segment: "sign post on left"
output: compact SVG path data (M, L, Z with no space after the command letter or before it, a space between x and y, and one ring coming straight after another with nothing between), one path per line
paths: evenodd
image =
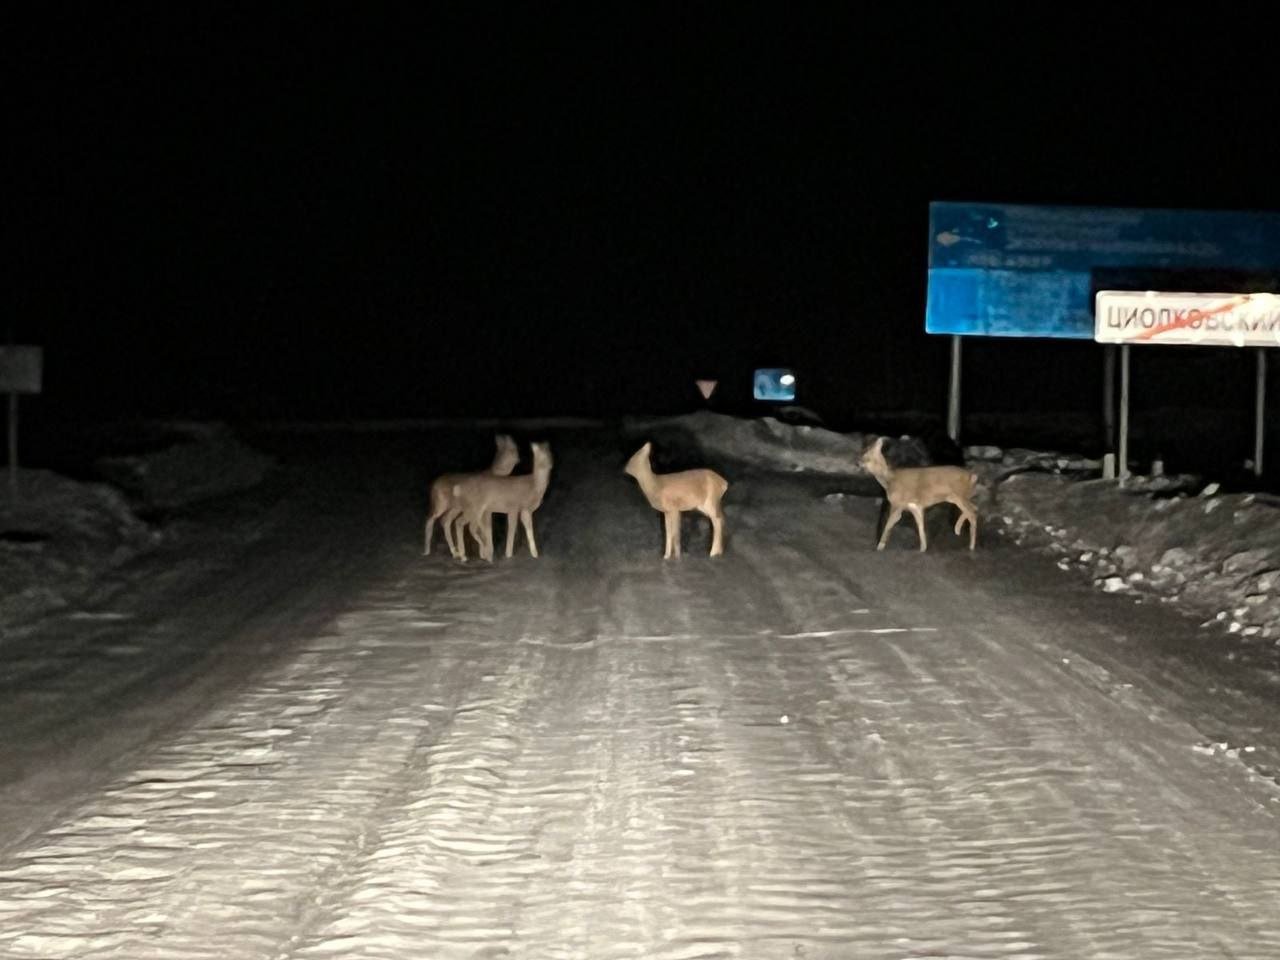
M18 496L18 398L20 394L40 394L42 386L42 348L37 346L11 344L7 346L0 346L0 391L8 394L7 440L8 454L9 492L11 502L16 503Z

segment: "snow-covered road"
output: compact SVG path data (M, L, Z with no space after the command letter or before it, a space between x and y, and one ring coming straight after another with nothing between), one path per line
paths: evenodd
M1205 671L1178 659L1175 616L1071 588L1052 566L988 538L972 556L943 533L921 557L905 524L887 552L873 552L876 503L826 503L812 480L728 470L727 556L710 562L706 524L686 526L684 560L663 563L661 523L621 468L628 446L604 434L553 435L558 464L536 526L543 557L458 566L444 556L420 557L422 463L384 455L377 471L333 469L329 499L312 496L284 529L311 531L249 551L218 593L111 628L143 650L196 615L207 630L224 632L213 683L183 713L171 705L108 759L89 762L109 728L58 746L64 768L78 758L94 775L14 771L2 797L16 837L0 856L0 957L81 958L475 958L818 960L927 957L1119 958L1280 957L1280 792L1245 763L1203 744L1205 718L1218 716ZM59 710L56 687L83 705L91 682L51 663L28 679L28 711ZM1246 730L1268 705L1245 689L1222 723ZM20 746L27 755L56 734L32 720ZM15 797L37 797L57 812L19 810ZM1258 750L1272 750L1275 729L1255 727ZM99 728L115 722L110 704L96 705ZM136 715L149 700L133 686L127 700ZM51 804L50 781L70 790Z

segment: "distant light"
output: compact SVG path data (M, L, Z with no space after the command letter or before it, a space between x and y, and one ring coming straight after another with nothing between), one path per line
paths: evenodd
M795 401L796 387L794 374L788 368L762 368L756 370L753 379L753 396L756 401L791 403Z

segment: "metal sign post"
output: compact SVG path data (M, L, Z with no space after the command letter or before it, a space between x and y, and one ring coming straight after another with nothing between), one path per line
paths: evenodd
M1265 348L1257 348L1256 353L1255 418L1255 425L1253 471L1256 476L1261 477L1263 472L1263 466L1265 415L1266 376L1267 368L1267 356Z
M951 342L950 372L947 417L947 432L951 440L958 443L960 431L961 371L961 337L957 335L952 335Z
M1120 348L1120 403L1117 475L1121 486L1130 475L1128 465L1129 408L1130 404L1130 346L1124 343Z
M10 500L16 503L18 496L18 396L23 393L36 394L41 393L42 369L42 349L35 346L19 346L11 345L0 347L0 391L8 394L7 434L9 486Z
M17 441L18 423L18 395L15 391L8 394L8 416L7 421L9 490L10 500L16 503L18 496L18 445Z
M1114 453L1116 449L1116 349L1114 345L1103 345L1103 412L1104 452Z

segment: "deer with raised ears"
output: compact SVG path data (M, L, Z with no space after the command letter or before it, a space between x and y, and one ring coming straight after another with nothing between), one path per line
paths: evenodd
M461 551L458 559L466 561L465 533L468 529L479 548L481 558L493 562L492 514L499 513L507 514L506 558L513 556L517 517L524 528L531 556L537 559L538 555L531 516L540 507L549 483L553 460L549 443L532 443L533 466L531 473L504 477L479 475L465 478L453 486L453 497L463 510L455 524L455 538Z
M457 557L460 551L453 538L452 525L461 512L461 507L456 505L453 494L453 487L467 477L484 474L447 474L436 478L431 484L429 498L429 512L424 529L424 555L430 555L435 523L438 519L452 555ZM495 457L487 473L494 476L508 476L519 462L519 450L513 437L499 434L495 436Z
M724 517L721 501L729 485L723 477L709 469L696 469L666 474L653 473L650 459L652 443L647 441L627 462L624 472L637 479L641 490L651 506L663 514L665 523L665 540L664 559L681 557L681 541L680 520L682 512L696 510L707 516L711 522L713 537L709 555L713 557L723 555L723 535Z
M954 504L960 511L954 530L960 536L964 523L969 523L969 549L973 550L976 544L977 510L971 499L978 482L977 475L964 467L939 465L923 467L893 468L886 459L883 450L884 437L880 437L862 454L861 461L866 470L884 487L890 510L877 545L877 550L883 550L893 527L898 523L904 511L909 511L915 519L920 541L919 549L922 553L928 548L923 513L928 507L944 502Z

